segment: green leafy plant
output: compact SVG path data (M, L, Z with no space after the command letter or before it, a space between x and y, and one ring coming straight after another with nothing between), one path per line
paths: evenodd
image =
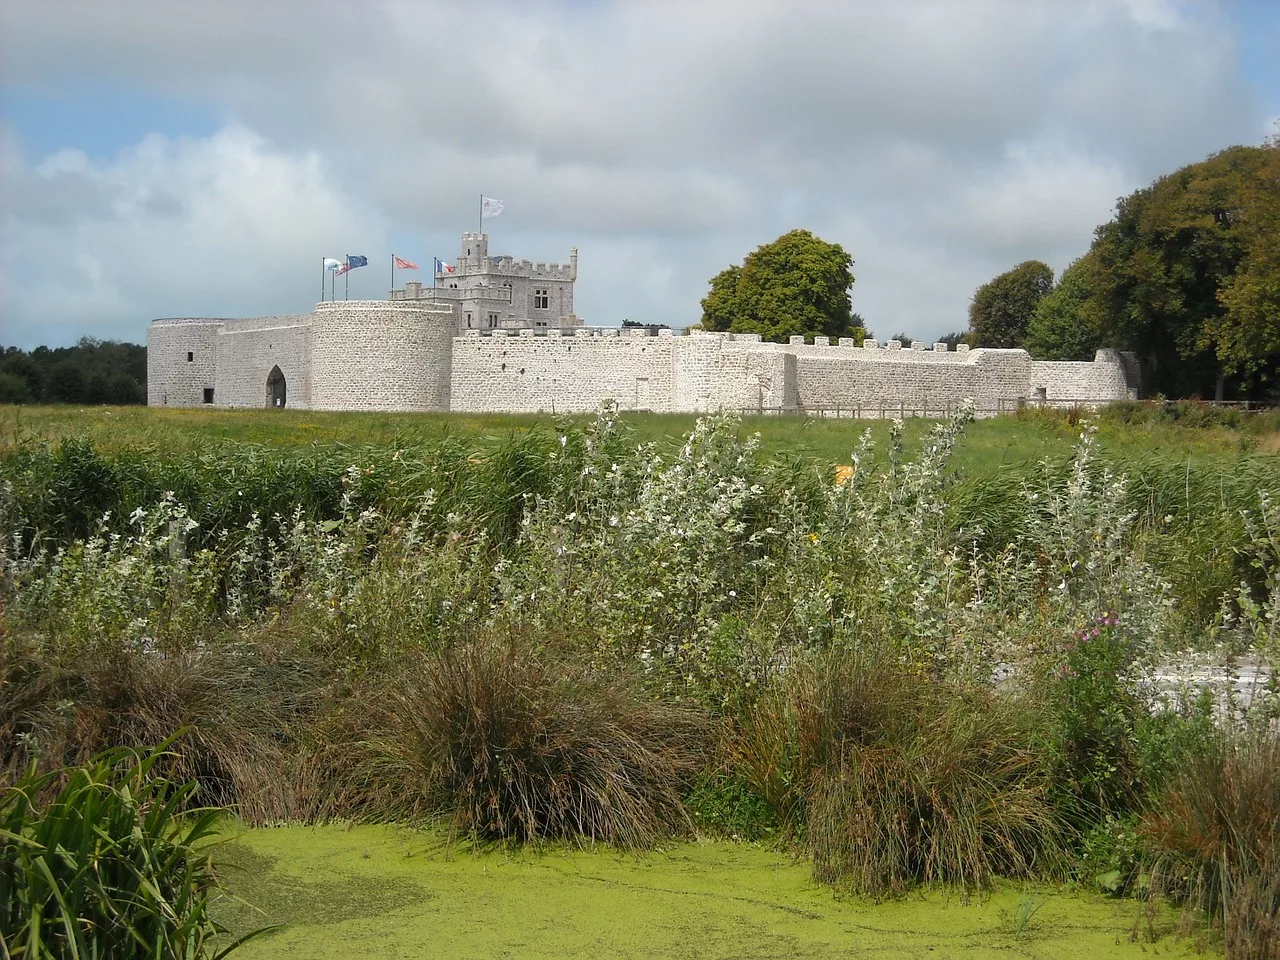
M209 894L217 883L210 856L221 808L192 808L197 789L195 782L175 783L157 772L171 754L164 747L150 752L121 749L105 752L85 766L39 774L32 770L0 795L0 952L17 960L61 960L65 958L225 957L249 936L214 951L219 928L209 916Z

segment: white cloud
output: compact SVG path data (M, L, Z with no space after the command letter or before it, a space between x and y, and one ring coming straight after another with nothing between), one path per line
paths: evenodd
M577 310L593 322L617 322L624 316L689 323L712 273L790 228L803 226L844 245L856 259L854 300L878 331L931 337L962 326L973 288L1020 260L1036 256L1060 268L1083 251L1118 196L1235 141L1255 142L1264 114L1239 74L1232 28L1219 8L1155 0L970 0L888 4L705 2L370 3L228 2L186 6L122 0L114 3L0 5L5 82L33 88L69 82L67 71L210 107L235 124L206 141L145 140L104 165L72 151L16 163L25 189L2 200L6 316L92 333L101 323L137 339L150 315L302 309L312 298L309 262L328 253L389 251L390 236L448 258L474 219L480 192L507 199L509 214L493 225L495 252L559 261L573 242L582 250ZM68 250L61 273L18 278L34 251ZM205 266L174 253L189 245L208 258L240 260L212 280ZM386 279L373 267L357 281L379 296Z
M170 140L155 134L106 162L92 163L83 153L65 149L32 166L20 156L11 136L0 142L6 188L16 200L8 209L0 253L0 288L5 302L6 342L66 342L81 335L141 337L147 320L159 315L234 315L303 311L319 296L313 285L304 289L299 281L309 273L318 285L320 252L334 253L356 238L372 248L385 248L385 222L367 210L356 209L327 179L322 161L316 154L289 154L271 150L259 136L241 128L226 128L210 138Z

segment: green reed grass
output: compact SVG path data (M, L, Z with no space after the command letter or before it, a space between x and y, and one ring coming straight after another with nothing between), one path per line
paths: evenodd
M19 960L170 957L198 958L227 956L248 937L215 951L213 942L220 930L209 916L209 894L216 884L210 854L221 809L194 807L198 785L171 781L157 772L169 754L164 748L149 752L119 749L102 754L85 766L39 774L30 771L0 795L0 954Z

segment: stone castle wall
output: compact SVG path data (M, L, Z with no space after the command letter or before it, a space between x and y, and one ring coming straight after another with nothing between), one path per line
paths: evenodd
M312 319L310 314L228 322L221 327L215 339L217 365L214 404L235 407L263 407L268 405L266 382L273 369L278 367L285 378L287 407L307 410L311 406L312 336Z
M512 336L464 336L454 339L449 410L472 412L584 412L594 410L604 398L612 398L622 410L670 410L673 393L673 337L603 335L586 331L567 337L554 330L549 336L535 336L531 329Z
M867 347L845 344L762 344L757 337L711 334L683 336L611 336L584 330L575 335L539 337L527 330L517 337L466 336L454 340L451 410L531 412L593 410L602 399L615 399L620 408L684 413L711 410L842 410L891 413L897 408L942 410L969 397L985 412L1023 399L1061 405L1126 398L1129 390L1118 355L1105 351L1087 363L1043 363L1032 361L1026 351L982 349L953 351Z
M644 330L524 330L455 336L458 306L429 300L323 302L310 315L249 320L156 320L149 335L149 404L267 407L267 378L278 365L288 384L287 407L327 410L401 410L487 412L588 412L610 398L622 409L660 412L838 410L868 416L892 415L900 410L943 410L968 397L986 414L1023 400L1054 405L1107 402L1135 395L1122 354L1101 350L1092 362L1035 362L1022 350L911 348L866 341L762 343L758 336L708 333L646 335Z

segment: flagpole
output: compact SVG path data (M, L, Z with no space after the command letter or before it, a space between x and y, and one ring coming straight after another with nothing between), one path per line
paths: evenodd
M320 301L323 302L325 298L324 282L325 276L325 265L324 263L325 259L322 255L322 275L321 292L322 296Z
M478 222L478 233L483 233L483 202L484 198L482 193L480 196L480 206Z
M350 270L348 269L347 273L344 273L344 301L349 300L349 276Z
M394 274L395 276L395 256L393 252L391 260L391 290L394 291L395 287Z

